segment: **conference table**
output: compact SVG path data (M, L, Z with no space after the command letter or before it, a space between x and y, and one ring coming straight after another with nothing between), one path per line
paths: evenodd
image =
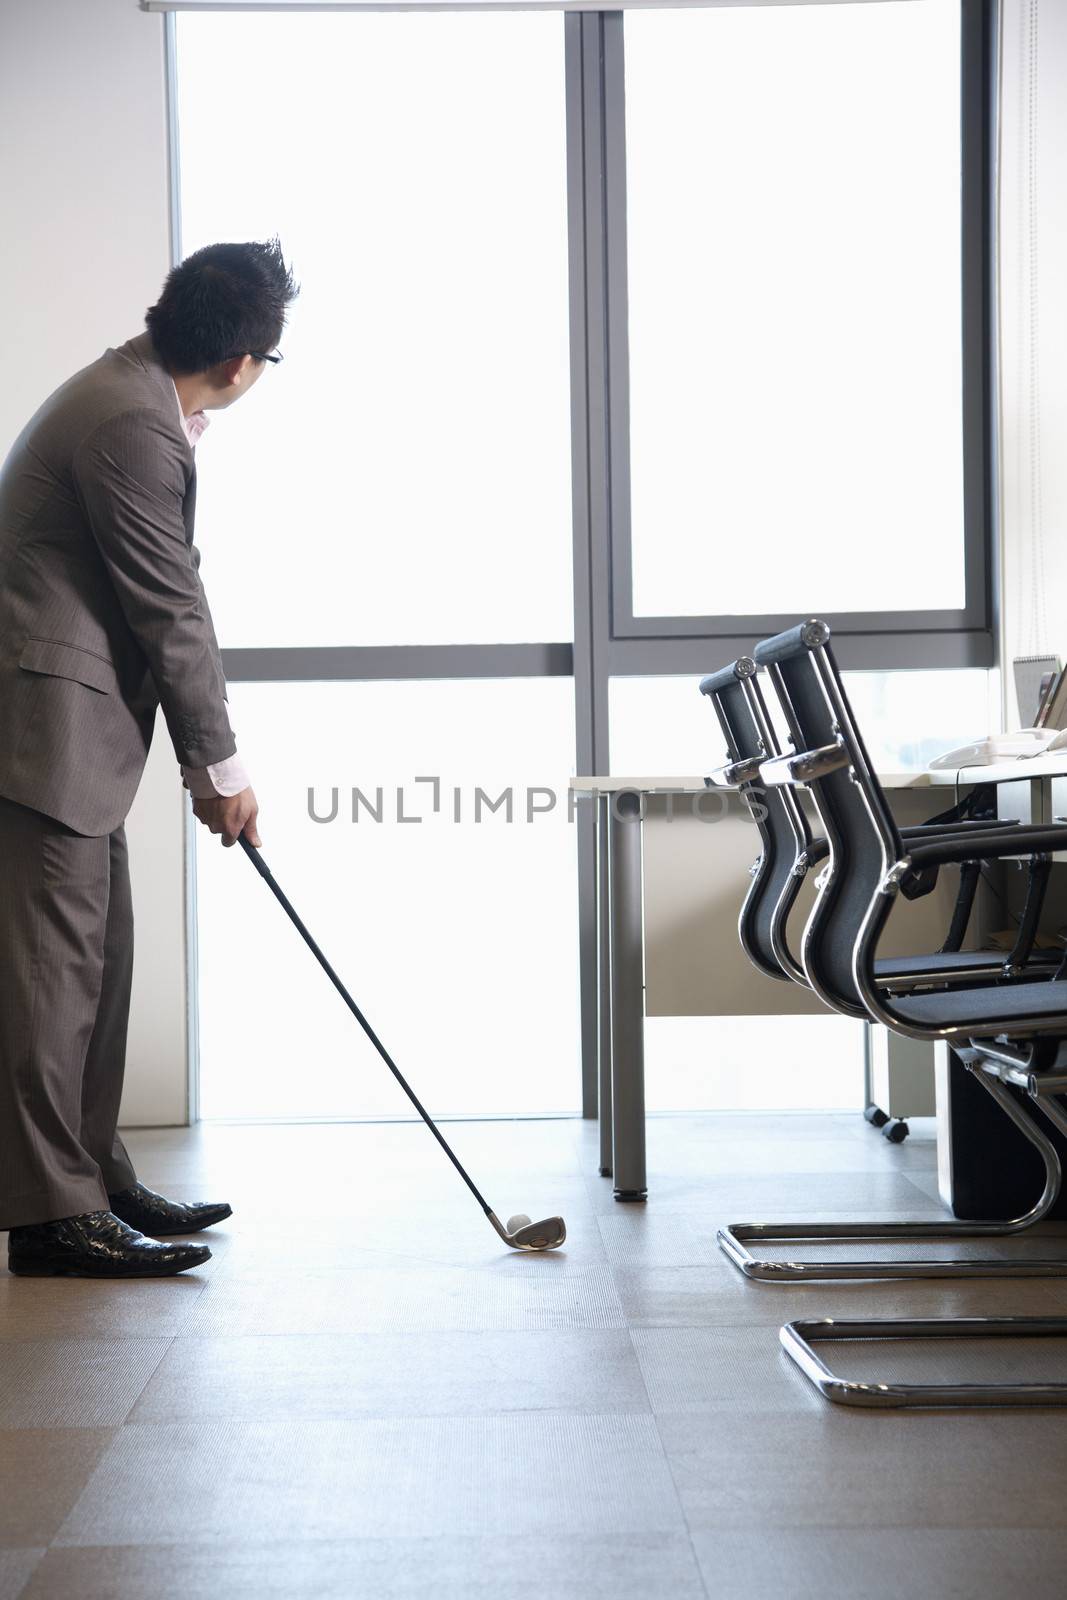
M583 1028L583 1037L596 1039L600 1174L612 1178L616 1200L637 1201L647 1198L644 1029L646 1014L677 1015L679 1000L673 993L678 968L694 967L689 976L704 994L714 986L714 973L726 968L723 999L699 1014L761 1015L768 1009L791 1015L824 1008L795 986L777 985L736 963L736 921L752 856L758 853L758 836L738 804L735 816L722 813L722 791L709 789L702 776L578 775L569 780L577 803L595 806L597 984L581 1003L595 1007L595 1028ZM946 808L957 795L978 784L996 784L999 818L1038 823L1067 818L1067 750L983 767L879 773L897 820L905 826ZM715 943L715 963L688 961L689 947L699 938L702 900L689 900L684 911L668 908L649 918L656 897L653 842L678 895L691 882L726 891L702 932ZM659 842L664 830L650 826L664 821L690 824L676 831L667 854ZM947 903L937 897L925 916L943 919ZM710 847L713 829L700 827L701 820L727 821ZM652 1013L645 1010L654 975L659 993ZM672 942L671 929L683 923L685 938ZM723 926L723 913L732 907L733 922ZM693 999L681 1001L692 1015Z

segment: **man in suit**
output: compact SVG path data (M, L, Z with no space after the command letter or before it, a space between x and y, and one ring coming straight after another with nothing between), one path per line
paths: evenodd
M123 1078L133 959L132 912L124 824L142 775L160 705L197 818L230 846L243 834L258 847L256 799L238 756L227 713L224 675L193 539L195 444L210 412L233 404L281 357L275 351L296 287L276 241L202 248L170 273L141 333L74 375L43 403L16 441L0 474L0 1228L9 1231L9 1265L15 1274L125 1277L176 1273L210 1258L206 1247L162 1241L203 1228L231 1214L229 1205L174 1203L140 1185L116 1128Z

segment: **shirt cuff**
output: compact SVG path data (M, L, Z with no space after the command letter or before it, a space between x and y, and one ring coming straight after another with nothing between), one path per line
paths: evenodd
M235 752L232 756L203 768L181 767L184 781L194 799L210 799L220 797L232 797L250 786L248 776L240 756Z

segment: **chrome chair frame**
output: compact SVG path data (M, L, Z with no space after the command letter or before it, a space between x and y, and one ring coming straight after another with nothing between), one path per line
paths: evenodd
M1067 1333L1067 1319L1001 1316L942 1319L799 1319L783 1325L778 1338L787 1355L826 1399L838 1404L871 1409L893 1409L929 1407L987 1407L1067 1405L1067 1382L984 1384L958 1384L866 1383L835 1376L813 1347L819 1343L858 1340L894 1341L916 1339L963 1340L1030 1337L1064 1337Z
M754 1256L748 1248L749 1244L949 1242L963 1240L1007 1238L1022 1233L1047 1216L1061 1189L1063 1168L1054 1144L1023 1113L1001 1082L983 1074L979 1079L1009 1117L1041 1154L1046 1177L1041 1195L1028 1211L1009 1221L971 1222L935 1221L873 1221L818 1223L736 1223L718 1228L717 1241L724 1254L746 1277L763 1282L819 1281L873 1279L1057 1277L1067 1275L1067 1258L1005 1260L996 1258L862 1260L858 1261L793 1261Z

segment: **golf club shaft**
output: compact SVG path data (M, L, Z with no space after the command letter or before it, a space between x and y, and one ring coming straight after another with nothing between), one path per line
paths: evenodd
M493 1217L492 1210L446 1141L411 1087L396 1065L275 879L259 850L242 834L238 842L290 919L346 1004L376 1048L405 1093L444 1151L487 1216Z

